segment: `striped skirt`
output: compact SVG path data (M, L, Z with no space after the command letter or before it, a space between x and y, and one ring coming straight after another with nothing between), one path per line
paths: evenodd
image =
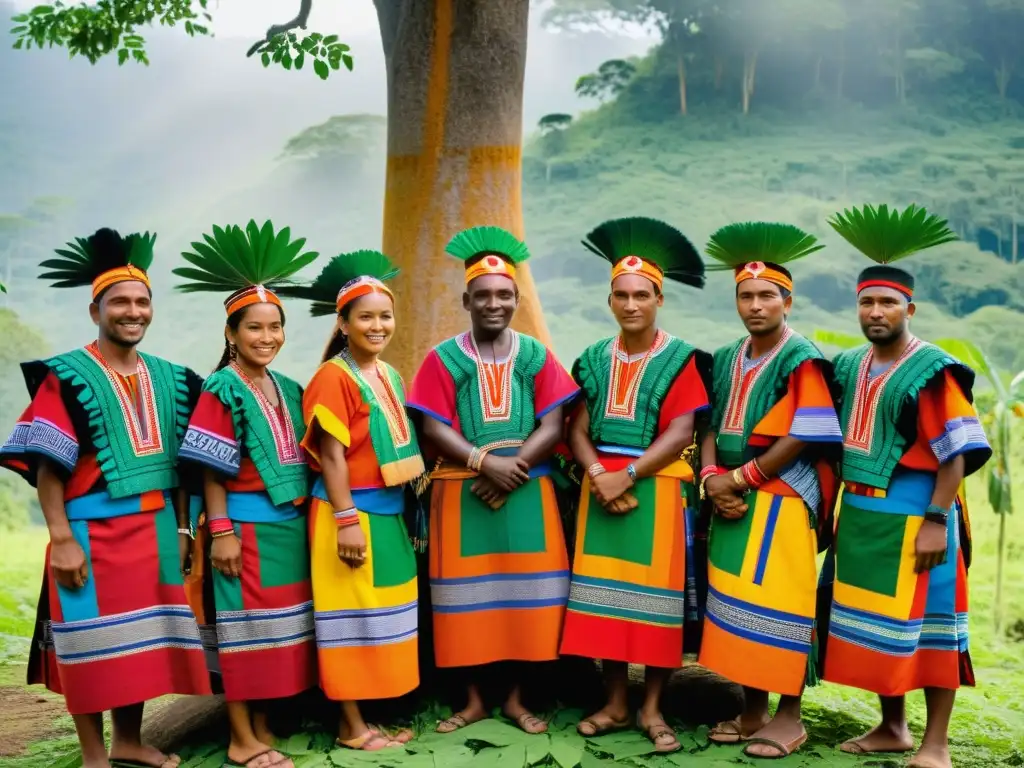
M174 510L169 506L155 512L140 512L117 517L70 521L71 533L85 552L89 573L84 587L69 590L57 584L50 568L50 547L47 548L44 586L39 605L37 627L29 663L29 682L45 684L51 691L64 695L69 713L77 715L101 712L170 694L203 695L212 692L195 619L187 603L180 568L177 526Z
M465 470L443 468L434 474L430 515L429 567L436 664L440 667L474 666L501 661L545 661L557 659L568 590L569 574L566 546L552 481L546 468L533 471L529 481L509 495L503 507L495 511L471 492L472 479Z
M915 574L915 541L935 485L934 473L898 471L887 490L847 486L842 498L835 543L835 577L824 671L825 680L893 697L927 687L953 689L973 683L968 644L968 581L960 540L960 501L948 521L946 562L926 573Z
M805 682L813 638L817 583L817 536L804 501L798 496L782 496L759 490L747 495L748 513L734 521L717 516L713 519L709 537L709 591L699 663L734 682L751 688L789 695L799 695Z
M378 508L376 502L388 507L391 495L400 507L402 500L402 488L354 493L361 526L367 541L366 561L354 569L339 559L337 549L337 526L330 503L314 498L311 512L312 570L317 650L320 672L320 686L328 697L334 700L360 700L394 698L412 691L419 685L417 572L415 555L401 514L385 514L363 511Z
M561 653L668 668L681 666L683 654L683 627L686 610L686 534L685 501L679 477L661 475L640 480L631 491L640 505L624 515L606 512L590 491L589 477L583 480L578 517L575 556ZM618 469L614 462L626 463L629 459L602 458L609 470Z

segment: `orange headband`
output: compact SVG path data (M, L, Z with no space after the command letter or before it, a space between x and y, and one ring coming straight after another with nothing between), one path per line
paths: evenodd
M516 271L515 266L499 256L493 255L487 255L481 260L466 268L465 277L467 286L476 277L486 275L502 275L514 281Z
M336 310L340 312L343 307L354 300L373 293L385 294L394 300L394 295L382 281L370 276L361 276L345 286L339 291L336 301Z
M612 267L611 281L624 274L637 274L652 281L659 291L662 290L664 277L663 273L659 267L652 262L647 261L638 256L632 255L625 257Z
M92 296L94 300L106 289L118 283L133 281L141 282L151 289L150 280L144 271L131 265L127 265L109 270L98 276L92 283Z
M229 317L237 311L257 303L270 303L282 308L282 303L275 293L261 285L253 286L231 296L224 302L226 313Z
M748 263L736 268L735 281L738 284L748 279L761 279L771 282L792 293L793 289L792 279L782 272L768 266L763 262L757 261Z

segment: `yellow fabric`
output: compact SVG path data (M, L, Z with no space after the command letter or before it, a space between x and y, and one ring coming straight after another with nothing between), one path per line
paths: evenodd
M652 281L660 291L663 286L664 276L662 271L657 265L638 256L632 255L625 257L612 267L611 281L624 274L638 274Z
M756 262L749 262L742 266L736 269L735 282L738 284L748 279L760 279L768 281L778 285L788 291L792 292L793 288L793 281L783 273L768 266L763 262L758 261Z
M346 447L351 447L351 438L349 430L327 406L320 404L315 404L312 409L312 416L308 421L308 426L317 423L322 430ZM304 444L304 447L316 461L320 462L319 451L316 446Z
M467 286L476 277L486 275L503 275L514 281L516 270L514 265L496 255L488 255L479 261L466 268L465 277Z
M98 276L92 283L92 296L94 300L100 293L113 285L121 282L138 281L151 288L150 280L144 271L131 265L127 265L109 270Z

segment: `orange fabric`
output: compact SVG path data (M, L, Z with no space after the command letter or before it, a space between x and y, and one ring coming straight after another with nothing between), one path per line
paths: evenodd
M92 296L94 301L101 292L114 285L121 282L138 281L151 288L150 280L144 271L131 265L127 265L106 271L92 281Z
M747 263L736 269L734 281L738 284L748 279L761 279L775 284L790 292L794 289L792 279L780 271L774 269L763 262L756 261Z
M253 286L230 298L225 304L226 313L229 317L236 312L246 307L259 303L270 303L282 308L282 304L278 296L272 291L262 286Z
M611 277L612 283L618 277L624 274L637 274L652 281L660 292L663 286L664 276L662 271L657 265L638 256L630 255L625 257L613 266Z
M369 276L363 276L347 288L343 288L339 293L336 299L336 310L340 312L343 307L349 303L357 299L372 293L380 293L388 296L394 301L393 294L384 283L377 279Z
M316 406L324 407L349 431L350 440L344 452L349 471L349 484L352 489L383 488L385 484L376 455L371 442L369 430L370 407L363 399L357 384L336 365L328 363L320 366L304 391L303 402L304 419L309 427L301 444L309 456L310 467L316 472L321 472L320 459L320 442L324 433L314 412Z
M943 435L948 421L960 417L976 417L976 412L947 368L941 378L937 377L921 391L918 400L917 437L915 441L906 451L898 464L909 469L936 472L940 466L931 446L931 441Z
M515 266L499 256L493 255L488 255L479 261L466 268L465 279L467 285L477 277L485 275L502 275L508 277L514 281L516 272Z
M826 381L819 365L813 360L806 360L789 377L785 394L759 423L754 428L749 443L755 446L769 447L779 438L789 435L797 411L802 408L833 407L833 401ZM835 476L826 462L819 462L816 467L824 498L831 498L836 484ZM759 488L768 493L785 496L795 496L799 495L787 484L776 476Z

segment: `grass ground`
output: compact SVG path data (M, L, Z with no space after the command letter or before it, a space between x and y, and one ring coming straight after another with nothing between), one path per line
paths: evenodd
M611 764L643 768L649 765L703 766L710 768L749 764L736 748L713 747L707 744L706 728L687 728L681 735L685 751L662 759L649 756L650 745L640 734L624 733L589 743L574 733L577 710L555 713L550 735L529 738L507 723L494 721L477 724L445 739L433 733L433 725L445 710L431 708L420 713L416 727L423 733L402 754L366 754L334 749L329 733L313 730L292 735L280 745L294 756L297 768L329 768L333 766L390 766L414 768L521 768L528 765L557 765L563 768L597 768ZM1024 766L1024 592L1017 586L1024 582L1024 514L1010 517L1007 528L1008 552L1004 581L1006 629L997 637L993 624L998 519L978 500L971 507L976 551L971 574L971 646L979 685L960 693L950 736L956 766ZM10 707L21 690L21 677L39 582L39 570L46 534L39 529L4 535L0 544L0 637L3 663L0 667L0 723L13 723ZM805 707L810 743L784 764L791 766L900 766L901 759L858 759L840 754L832 746L870 727L877 714L872 695L826 684L810 689ZM38 724L25 753L0 758L1 768L74 768L78 765L70 723L49 698L44 696L50 721ZM224 758L223 740L182 745L185 768L221 768ZM912 731L919 737L926 721L922 695L908 697L908 710ZM970 499L980 499L983 492L980 481L969 485Z

